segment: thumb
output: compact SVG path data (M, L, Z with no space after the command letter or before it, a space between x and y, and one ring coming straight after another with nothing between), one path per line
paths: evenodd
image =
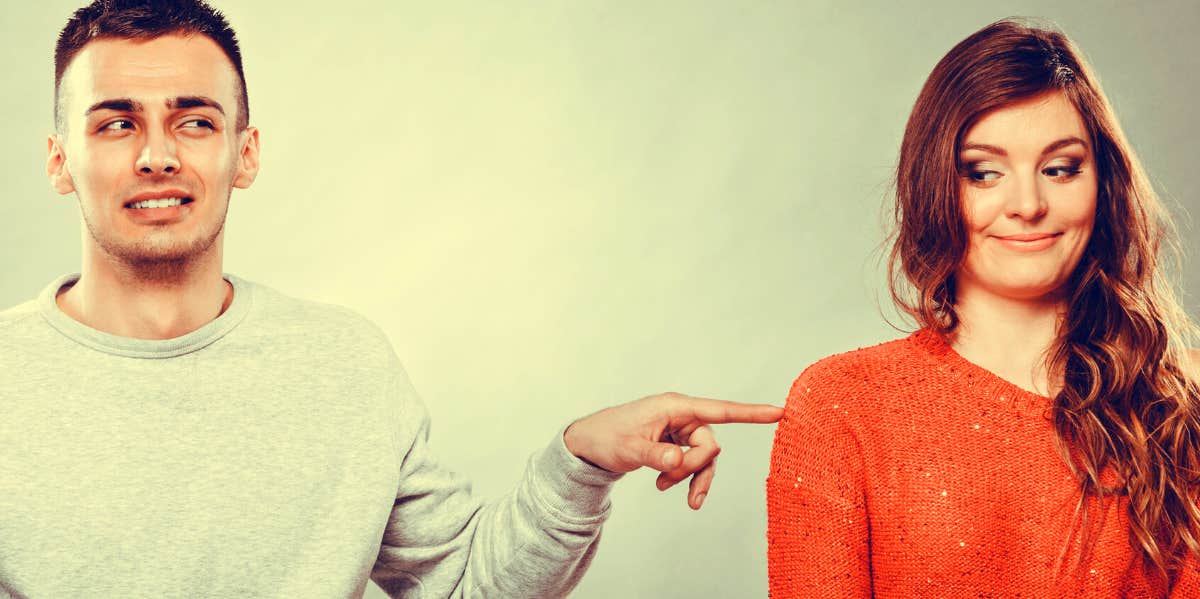
M637 467L646 466L662 472L670 471L679 466L683 458L683 453L680 447L669 443L655 442L642 438L632 437L629 443L629 448Z

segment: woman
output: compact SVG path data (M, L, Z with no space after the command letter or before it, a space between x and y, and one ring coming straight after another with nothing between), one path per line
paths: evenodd
M903 140L897 176L897 231L892 253L893 297L922 328L905 339L824 359L806 370L794 384L776 438L768 483L770 596L775 597L982 597L987 596L1200 597L1196 556L1200 546L1200 389L1196 357L1186 350L1196 331L1160 277L1159 244L1169 224L1089 67L1065 35L1014 21L989 25L957 45L935 66L914 106Z

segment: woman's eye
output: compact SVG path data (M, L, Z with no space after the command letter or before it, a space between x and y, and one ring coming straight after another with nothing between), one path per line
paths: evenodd
M1061 165L1057 166L1052 166L1048 167L1042 171L1044 175L1053 178L1069 178L1074 176L1080 174L1081 170L1078 166L1072 165Z
M1000 178L1001 174L997 171L981 170L973 170L968 172L967 176L973 181L980 182L987 182L996 180Z

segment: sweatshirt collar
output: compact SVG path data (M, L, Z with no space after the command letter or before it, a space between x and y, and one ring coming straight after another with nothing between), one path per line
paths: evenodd
M40 293L37 302L40 313L51 326L65 336L80 344L97 351L117 356L147 359L170 358L190 353L206 347L221 338L235 328L248 314L252 301L252 286L240 278L227 274L222 275L233 287L234 295L231 304L222 314L199 329L178 337L162 340L140 339L109 334L89 327L75 320L62 311L57 304L56 297L64 286L73 285L81 276L76 273L62 276L53 281Z

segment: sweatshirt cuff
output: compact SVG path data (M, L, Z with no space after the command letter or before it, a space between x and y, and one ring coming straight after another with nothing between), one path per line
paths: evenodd
M560 429L547 447L533 457L531 466L535 473L536 487L546 503L559 517L569 521L587 520L606 517L610 507L609 496L612 486L623 474L611 472L589 464L570 453L565 444L563 437L566 427Z

